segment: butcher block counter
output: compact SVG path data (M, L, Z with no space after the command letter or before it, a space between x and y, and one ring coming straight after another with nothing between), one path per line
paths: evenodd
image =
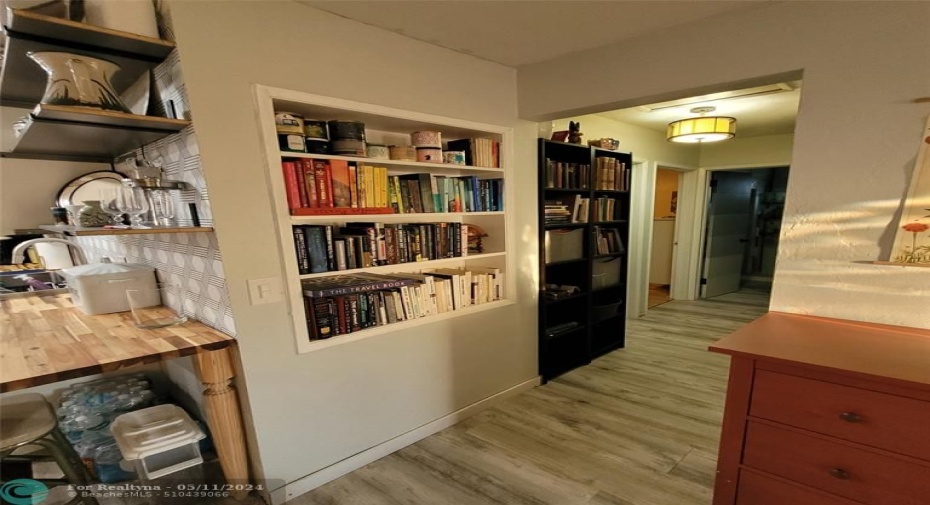
M0 392L7 392L60 381L120 370L134 365L159 362L186 356L193 356L199 379L203 382L206 416L226 479L242 483L248 480L244 433L236 391L231 385L234 375L235 339L195 321L159 329L141 329L136 327L129 312L90 316L73 307L68 294L52 294L0 299Z
M711 350L732 356L713 505L926 505L930 490L930 396L930 330L771 312L712 345Z

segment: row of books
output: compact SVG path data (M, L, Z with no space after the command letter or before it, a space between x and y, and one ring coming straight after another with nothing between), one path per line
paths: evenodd
M471 138L449 141L447 147L447 151L464 151L466 164L472 166L490 168L500 168L500 143L494 140L485 138Z
M504 211L503 179L480 179L475 176L449 177L424 173L399 176L390 176L389 181L389 204L395 213L428 213Z
M363 164L341 160L299 159L282 162L288 206L292 214L306 214L308 209L333 209L335 214L341 209L350 214L350 209L378 209L370 213L428 213L503 211L503 179L479 179L475 176L451 177L421 173L390 176L386 167Z
M460 223L430 223L388 224L373 222L347 222L344 226L322 225L296 225L292 227L299 274L320 273L378 266L467 256L469 252L469 225Z
M594 217L595 221L610 221L622 219L622 218L618 213L618 200L614 198L600 197L595 200L594 211L595 213Z
M575 195L570 198L547 199L544 204L544 220L545 224L587 223L590 210L590 198Z
M412 320L504 299L504 275L499 268L471 267L466 269L438 269L421 273L375 274L368 273L304 280L302 284L310 340L319 340L407 320Z
M550 189L588 189L590 178L590 165L586 164L559 162L547 158L545 172L545 188Z
M629 191L629 169L625 163L610 157L596 157L595 176L595 181L594 190Z
M625 252L625 248L621 239L619 230L614 228L603 228L595 226L593 232L596 254L599 255L619 253Z
M388 198L387 169L383 167L355 163L342 160L298 159L282 161L288 205L290 209L311 208L384 208L389 206Z

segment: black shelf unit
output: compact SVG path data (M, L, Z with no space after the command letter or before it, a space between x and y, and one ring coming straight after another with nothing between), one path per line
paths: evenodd
M545 187L554 183L547 173L548 161L597 167L597 157L614 158L629 171L632 167L632 155L604 149L538 139L538 182L540 279L539 328L539 374L547 381L625 345L625 324L630 198L629 190L596 189L596 169L588 169L583 187L560 188ZM544 210L546 202L558 201L573 209L571 202L577 197L589 199L589 209L584 223L546 224ZM547 262L547 234L560 233L580 235L580 257L576 247L572 249L576 256ZM598 251L595 233L599 230L612 230L611 235L619 238L624 251ZM546 286L550 284L577 286L581 292L553 300L546 297ZM596 198L614 198L614 213L608 218L596 222ZM548 330L558 324L577 322L579 327L551 336ZM550 235L554 256L554 235ZM624 187L629 188L628 176Z

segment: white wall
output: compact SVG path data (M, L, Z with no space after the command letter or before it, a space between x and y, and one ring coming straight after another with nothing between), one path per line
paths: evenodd
M249 306L245 280L282 275L263 152L253 102L253 83L493 124L516 127L517 178L509 183L525 188L535 184L535 125L517 120L515 71L289 2L191 2L181 1L170 4L174 23L223 258L238 335L254 437L251 458L266 478L291 482L507 388L536 377L535 292L535 201L527 198L506 204L516 213L519 305L508 307L300 355L296 354L290 317L284 304Z
M50 208L54 206L58 191L69 181L83 174L98 170L109 170L108 164L64 162L2 158L0 162L0 235L12 233L16 229L33 228L40 224L53 224ZM7 152L14 143L14 139L10 125L20 117L26 115L29 111L25 109L2 107L0 111L0 150Z
M789 134L742 138L738 137L727 141L702 145L700 151L700 167L710 169L718 168L787 166L791 164L794 135Z
M779 2L757 9L726 15L594 50L520 68L518 82L521 117L537 120L605 110L726 89L735 85L797 77L803 69L804 90L798 114L787 201L771 305L773 310L930 328L925 309L930 292L930 271L918 268L882 267L860 263L887 258L898 222L897 217L930 105L912 103L930 89L930 2ZM576 78L596 67L596 81ZM681 50L699 45L701 52ZM727 34L723 37L707 37L708 33Z

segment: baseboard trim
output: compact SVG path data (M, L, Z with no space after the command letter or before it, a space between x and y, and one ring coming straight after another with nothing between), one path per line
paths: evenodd
M518 384L449 414L345 459L286 485L286 486L271 493L272 505L280 505L333 480L442 430L484 410L505 399L516 395L537 386L541 383L540 376Z

